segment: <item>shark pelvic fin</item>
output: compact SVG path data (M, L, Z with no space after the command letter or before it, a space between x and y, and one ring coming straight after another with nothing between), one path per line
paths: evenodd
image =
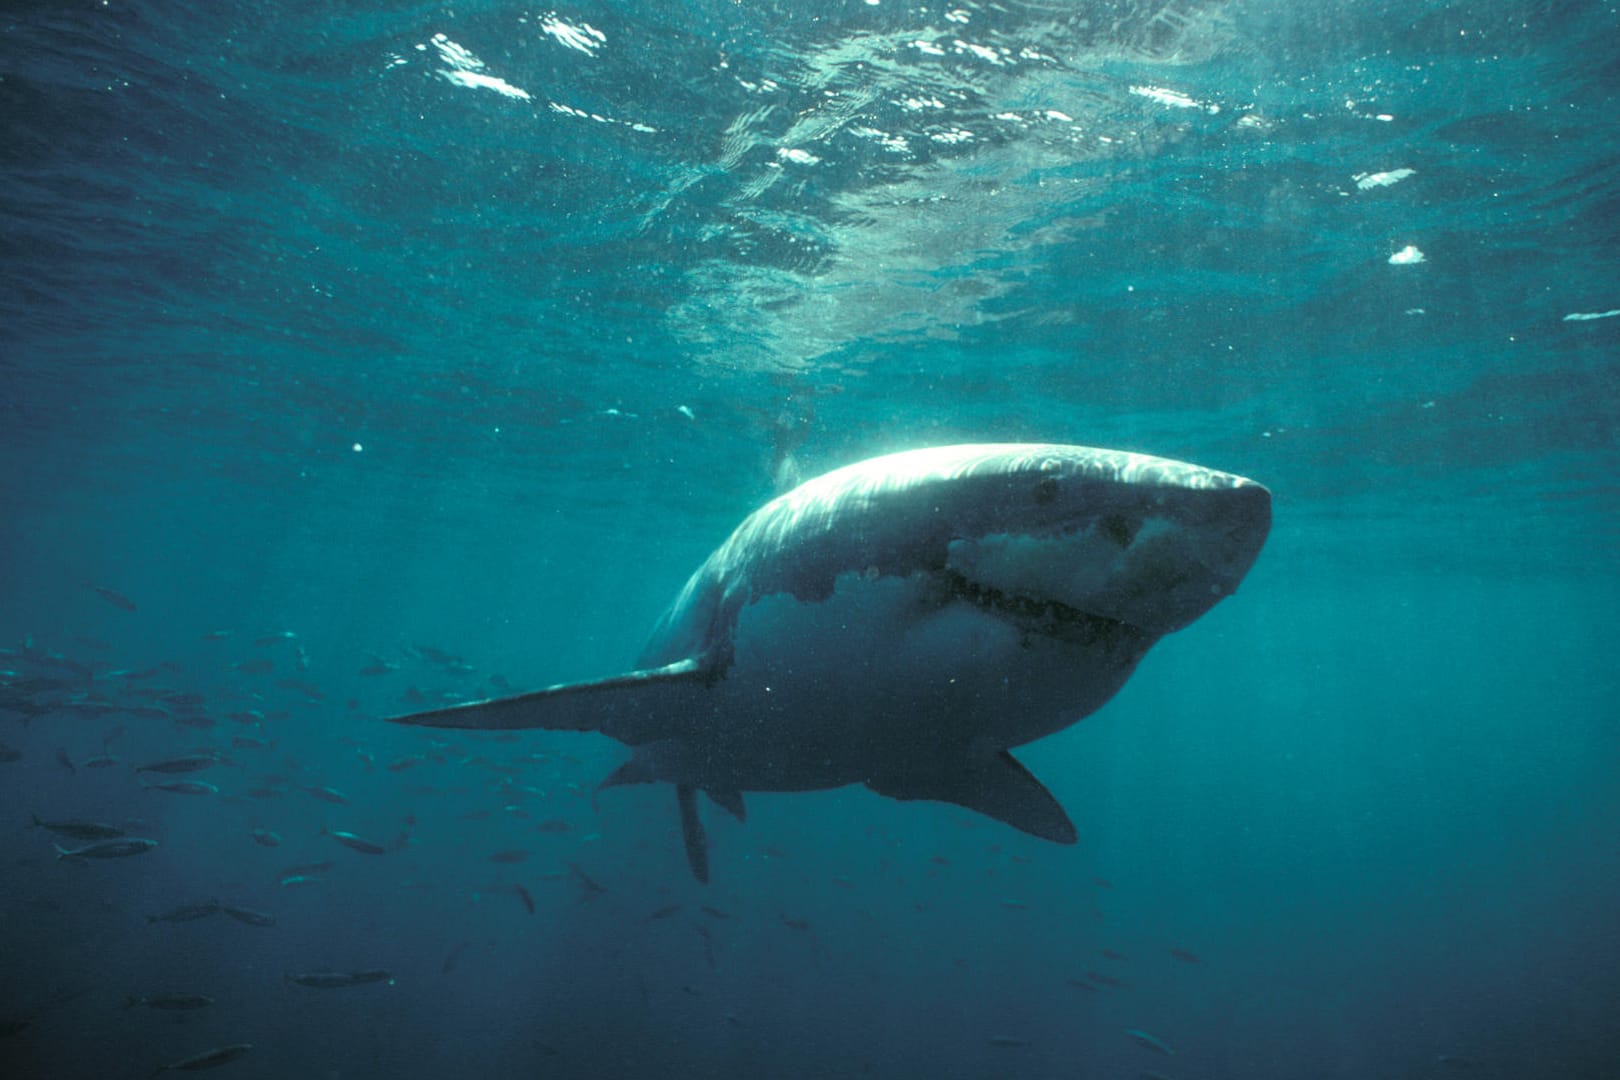
M611 787L667 781L679 783L684 780L692 767L692 754L689 745L681 739L662 739L632 747L630 757L598 785L598 791Z
M735 789L723 790L718 790L711 788L704 788L705 792L714 803L729 813L739 822L746 822L746 811L741 792Z

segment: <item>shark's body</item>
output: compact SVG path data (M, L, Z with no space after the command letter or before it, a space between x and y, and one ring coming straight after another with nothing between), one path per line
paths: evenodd
M743 791L813 790L861 783L888 797L955 802L1047 839L1072 843L1076 832L1056 800L1006 751L1075 723L1108 701L1158 637L1189 624L1235 587L1253 563L1270 527L1270 494L1244 478L1162 458L1066 445L986 444L931 448L870 459L811 480L751 514L694 574L656 628L636 670L624 676L396 718L401 723L456 728L595 730L632 746L631 758L603 783L674 782L692 870L707 880L706 842L694 800L698 789L741 818Z

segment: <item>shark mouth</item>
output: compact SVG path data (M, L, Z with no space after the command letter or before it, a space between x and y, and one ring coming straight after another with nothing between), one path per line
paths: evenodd
M1124 621L1090 613L1055 600L1043 600L1004 591L970 579L956 570L944 569L938 574L947 597L968 603L1017 626L1024 634L1037 634L1078 645L1108 649L1128 648L1145 649L1154 639L1138 627Z

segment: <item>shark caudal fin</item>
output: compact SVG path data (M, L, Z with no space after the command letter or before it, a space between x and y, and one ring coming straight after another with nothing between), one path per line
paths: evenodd
M688 659L663 667L636 671L596 681L564 684L510 697L475 702L388 718L389 722L434 728L501 730L536 729L598 732L633 745L654 739L656 731L668 728L671 717L686 716L708 690L711 678L699 660Z
M1007 751L983 757L965 756L945 767L912 774L874 778L865 785L879 794L901 800L930 800L952 803L996 819L1039 838L1067 845L1077 842L1077 831L1056 798L1019 762Z

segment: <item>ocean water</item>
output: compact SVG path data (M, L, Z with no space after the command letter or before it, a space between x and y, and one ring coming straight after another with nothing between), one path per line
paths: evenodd
M11 5L0 17L0 1011L0 1074L13 1078L141 1076L189 1061L230 1077L1527 1078L1620 1076L1620 450L1620 12L1612 2L722 2L525 5L84 1ZM387 715L624 671L686 576L745 514L803 478L889 450L966 441L1054 441L1155 453L1253 477L1274 492L1273 534L1239 593L1156 647L1112 703L1019 754L1074 819L1079 843L1054 846L949 804L889 801L862 788L749 796L746 825L707 807L713 879L689 875L667 784L594 791L625 749L593 733L486 734L398 728ZM133 858L62 860L35 818L109 823L159 845ZM230 761L182 775L136 768L206 751ZM354 987L305 986L291 975L386 971ZM166 993L210 997L194 1009L126 1003ZM386 849L358 852L326 832L344 829ZM188 1060L246 1043L234 1060Z

